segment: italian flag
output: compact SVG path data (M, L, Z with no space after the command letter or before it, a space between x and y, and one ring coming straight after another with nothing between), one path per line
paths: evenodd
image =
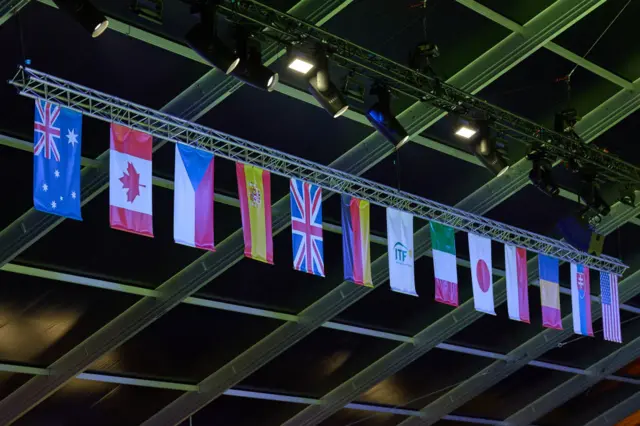
M430 222L430 226L435 278L435 300L441 303L458 307L458 286L454 229L445 225L434 222Z

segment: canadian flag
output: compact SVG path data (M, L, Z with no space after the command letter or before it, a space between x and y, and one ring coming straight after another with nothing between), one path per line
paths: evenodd
M117 124L112 122L110 132L110 224L112 228L143 235L153 237L152 216L152 136Z

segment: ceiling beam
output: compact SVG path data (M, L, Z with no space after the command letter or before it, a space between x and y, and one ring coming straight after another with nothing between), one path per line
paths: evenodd
M587 368L588 375L571 378L509 417L505 421L505 426L526 426L564 404L566 402L582 393L592 386L603 380L640 356L640 336L634 339L594 364ZM626 334L638 335L638 332Z
M90 365L102 355L117 347L217 276L243 258L243 243L242 230L238 230L218 246L218 252L204 255L157 289L163 293L160 299L145 297L79 345L68 352L49 367L51 374L45 378L38 376L34 377L0 402L0 424L9 424L13 422ZM0 232L0 267L9 262L61 223L64 218L46 214L32 208ZM195 121L209 110L214 92L223 93L222 87L237 84L234 78L221 75L213 70L163 108L163 112ZM109 150L97 157L101 167L85 167L81 172L81 186L83 206L107 188L109 180ZM365 152L353 149L332 164L333 167L354 174L360 174L389 154L390 148L388 143L375 149L362 147ZM309 13L304 19L324 20L352 0L302 0L295 10L299 13ZM281 212L279 217L274 216L274 235L285 228L289 218L288 207L289 201L287 197L275 205L274 213ZM164 143L160 142L154 145L154 152Z
M10 18L18 13L22 8L28 4L30 0L0 0L0 26L7 22Z
M564 48L552 41L548 41L543 47L553 52L567 60L581 67L586 69L616 85L623 89L632 90L636 90L634 83L629 81L610 71L593 63L578 55ZM482 4L474 0L455 0L461 4L507 29L515 33L524 34L526 28Z
M562 322L563 330L546 329L512 351L508 355L509 361L497 361L480 371L422 409L422 416L408 419L401 423L402 426L423 425L430 425L435 423L445 416L523 367L530 361L538 357L573 335L572 314L564 316ZM620 282L619 287L620 302L623 303L636 295L640 292L640 270L635 272ZM592 314L594 322L601 317L600 305L594 305Z
M640 392L636 392L635 394L608 410L604 413L588 422L583 426L611 426L619 423L619 426L631 426L635 423L624 423L623 420L635 413L635 419L639 421L640 417L638 407L640 407Z

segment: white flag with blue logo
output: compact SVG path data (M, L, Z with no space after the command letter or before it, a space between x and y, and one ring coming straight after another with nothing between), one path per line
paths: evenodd
M392 290L398 292L415 296L418 296L415 289L414 262L413 231L413 217L411 214L391 208L387 208L387 229L390 284Z
M48 213L74 219L81 220L80 175L82 120L82 115L70 109L56 105L40 99L35 99L34 137L34 168L33 191L34 207L38 210Z

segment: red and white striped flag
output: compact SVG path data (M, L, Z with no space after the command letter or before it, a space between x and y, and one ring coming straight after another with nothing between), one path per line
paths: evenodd
M612 273L600 272L601 300L603 327L604 336L605 340L622 343L618 288L618 276Z

